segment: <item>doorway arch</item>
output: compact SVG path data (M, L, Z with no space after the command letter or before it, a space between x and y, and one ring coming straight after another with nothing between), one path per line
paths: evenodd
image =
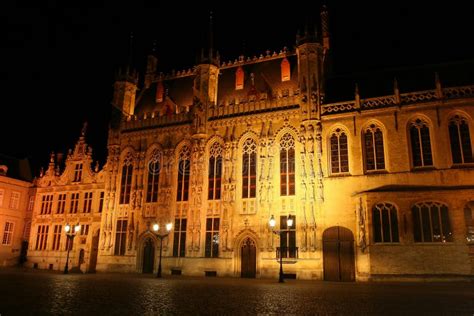
M256 246L254 240L247 236L242 242L240 247L241 261L241 278L256 278Z
M334 226L325 230L323 234L323 258L324 280L329 281L355 281L355 267L354 244L354 237L352 231L346 228L339 226Z
M143 252L142 269L142 273L153 273L154 263L154 252L155 248L154 241L149 237L148 236L143 243Z

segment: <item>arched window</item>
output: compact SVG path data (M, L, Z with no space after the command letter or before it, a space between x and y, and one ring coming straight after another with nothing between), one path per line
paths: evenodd
M471 144L469 128L467 120L459 115L455 115L449 122L449 131L451 150L453 163L458 164L466 163L470 163L474 162Z
M281 195L284 196L295 195L295 142L293 137L288 133L283 135L280 141L280 183Z
M209 163L208 196L208 200L219 200L221 196L222 164L222 147L219 143L215 142L210 148L209 157Z
M374 124L372 124L365 130L364 135L365 161L367 171L377 170L381 170L385 169L384 150L383 134L380 128Z
M284 58L281 63L281 81L289 81L290 79L291 74L290 73L290 64L287 58Z
M330 151L331 165L331 173L335 174L349 172L348 147L347 136L343 130L337 128L332 134L330 138L330 147L331 153Z
M435 202L423 202L417 204L412 207L412 212L414 227L414 238L415 242L450 242L453 240L453 236L448 215L448 207L443 204Z
M244 72L242 68L242 67L239 66L236 71L236 75L235 88L236 90L240 90L244 88Z
M147 189L147 193L146 202L157 202L158 198L159 178L161 170L161 154L159 150L155 149L152 154L147 166L148 170Z
M124 160L122 170L121 182L120 191L120 204L128 204L130 201L131 186L132 182L133 168L132 154L129 152Z
M190 150L188 146L183 146L179 155L178 169L177 190L177 201L188 201L189 191L190 166Z
M416 167L433 166L431 147L430 140L429 128L426 122L419 119L414 120L416 121L411 122L410 127L410 136L412 156L413 162L413 166Z
M256 195L256 181L257 153L257 147L256 143L253 139L249 138L244 142L243 147L242 170L242 198L254 198Z
M372 213L372 220L373 226L374 242L382 242L386 243L391 242L399 242L399 234L398 225L397 210L393 204L387 203L379 203L373 206Z

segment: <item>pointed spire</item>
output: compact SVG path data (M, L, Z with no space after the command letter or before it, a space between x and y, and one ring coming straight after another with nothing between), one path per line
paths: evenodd
M395 98L395 102L396 104L400 104L401 103L399 87L398 86L398 82L396 78L397 77L394 77L393 86Z
M265 126L265 122L262 122L262 125L260 134L260 138L265 138L266 136Z
M304 32L302 36L299 30L296 36L296 44L299 45L307 43L314 43L318 42L317 26L316 25L308 15L304 28ZM312 32L309 30L313 29L313 31Z
M209 60L212 61L213 59L213 55L214 45L213 40L214 42L213 29L213 18L212 14L213 14L212 10L210 11L209 22L209 53L208 51L209 56Z
M435 72L435 80L436 92L436 96L438 99L442 99L443 97L442 85L441 84L438 72Z
M81 138L84 138L86 134L87 130L87 129L88 124L86 120L83 124L83 127L81 131Z
M360 99L359 88L357 83L355 83L355 107L358 109L360 109L361 105Z
M321 9L320 15L321 19L321 26L323 45L324 49L328 50L330 47L330 42L329 25L329 21L328 11L326 5L323 5Z
M273 137L273 133L272 122L271 120L269 123L269 126L267 136L269 137Z

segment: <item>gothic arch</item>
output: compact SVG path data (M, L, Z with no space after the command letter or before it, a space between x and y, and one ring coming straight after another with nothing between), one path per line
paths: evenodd
M135 159L136 155L136 151L134 147L130 145L126 145L121 151L120 156L120 162L122 162L126 155L127 157L128 153L131 153L133 159Z
M151 239L154 242L155 252L159 250L158 246L159 242L157 238L151 231L147 230L145 232L141 233L138 237L137 243L136 268L136 272L141 273L142 273L143 265L143 255L144 245L147 239ZM155 266L157 264L155 259Z
M370 119L364 123L361 128L361 135L363 135L365 131L368 127L373 124L379 127L382 131L384 135L384 141L386 141L387 128L386 127L384 123L377 119Z
M275 139L277 144L281 140L282 136L288 133L295 139L295 143L298 139L298 134L299 134L296 128L291 125L287 125L289 126L284 126L279 129L275 134Z
M176 145L174 153L176 161L179 159L179 155L181 151L184 146L188 146L189 149L192 150L192 144L190 140L188 139L183 139Z
M471 129L473 122L473 120L470 114L467 112L463 110L459 109L455 109L455 110L450 111L446 117L448 124L451 119L452 119L457 115L458 115L464 118L468 121L469 126Z
M239 136L238 147L239 151L241 151L241 149L245 141L249 138L253 139L256 143L258 147L259 143L259 138L257 134L253 131L247 131L243 133L242 133L240 137Z
M427 124L430 129L431 130L432 130L434 126L432 121L430 117L423 113L416 112L408 117L408 118L405 125L406 125L407 129L409 129L410 124L418 119L419 119Z
M224 144L224 140L222 136L218 135L213 135L207 140L206 145L206 153L208 153L211 146L216 142L218 142L222 147Z
M159 143L155 142L151 144L146 151L145 157L145 161L149 161L148 160L154 151L155 150L157 149L158 150L161 152L163 152L163 148L161 144Z
M323 132L323 136L325 139L329 139L334 131L339 128L340 129L344 131L348 137L348 140L350 140L353 135L351 133L349 128L343 124L339 123L334 123L336 124L333 124L324 130L326 131Z
M257 278L260 273L260 259L259 250L261 247L257 233L251 229L244 229L239 232L234 239L233 247L234 251L234 256L233 260L234 266L234 276L240 276L241 272L241 247L247 238L251 239L255 245L256 249L256 270Z

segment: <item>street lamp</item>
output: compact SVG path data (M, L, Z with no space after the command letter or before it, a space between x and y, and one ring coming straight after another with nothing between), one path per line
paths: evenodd
M285 230L276 230L274 229L276 225L276 221L273 215L271 215L271 217L269 221L269 225L272 230L273 233L279 236L281 241L281 236L282 234L288 232ZM284 276L283 272L282 255L283 250L280 244L279 251L280 270L279 273L279 283L284 283ZM287 218L287 224L288 230L293 224L293 219L290 214Z
M81 227L79 224L76 224L73 229L72 229L71 225L67 224L66 223L65 229L67 240L67 256L66 263L64 271L64 274L68 274L69 270L68 269L69 255L70 249L73 243L74 238L79 231L80 231Z
M160 242L160 246L159 263L157 275L158 276L155 277L160 278L162 277L161 273L162 269L161 267L162 255L162 251L163 239L167 237L172 228L172 223L167 223L166 225L166 229L167 233L165 234L158 234L158 232L160 228L158 224L156 223L152 225L153 231L153 232L158 239L159 237Z

